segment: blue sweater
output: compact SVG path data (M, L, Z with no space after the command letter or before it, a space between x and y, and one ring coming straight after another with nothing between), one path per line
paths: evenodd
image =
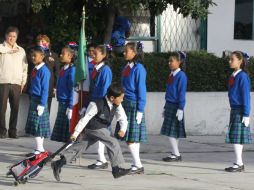
M70 67L65 70L61 70L60 73L63 72L63 74L59 74L57 82L57 100L60 102L64 102L68 103L68 108L72 109L73 105L73 92L75 73L75 66L68 66Z
M122 78L122 85L124 89L125 93L124 99L131 101L136 101L137 103L137 110L140 112L144 112L144 110L146 102L146 90L147 92L146 85L146 71L143 65L139 63L136 63L132 68L128 76L124 77L123 75ZM123 72L125 69L128 65L124 68Z
M107 65L105 65L100 68L99 72L93 81L92 76L91 78L91 85L90 89L91 97L91 101L94 101L98 99L104 98L107 92L109 86L111 85L112 81L112 72L109 66Z
M31 77L31 80L29 92L30 96L39 98L40 100L40 105L45 106L48 100L49 83L50 79L50 75L51 75L49 70L45 64L38 70L37 69L36 75Z
M171 103L176 104L180 107L177 107L182 110L184 109L186 101L185 97L186 97L187 82L187 78L184 72L182 71L180 71L174 76L173 81L171 84L167 84L166 93L165 98L167 102Z
M240 71L234 78L234 81L231 87L229 83L229 88L228 95L231 108L242 108L243 110L243 116L248 117L249 117L250 111L250 85L251 87L249 76L244 71Z

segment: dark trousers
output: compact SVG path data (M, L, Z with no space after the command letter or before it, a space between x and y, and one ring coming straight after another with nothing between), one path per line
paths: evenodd
M5 113L6 115L7 104L8 98L9 100L11 111L10 116L8 133L11 135L16 135L17 128L16 130L16 128L18 119L19 103L21 92L21 87L20 85L12 84L0 84L0 133L1 135L5 135L7 131L6 126Z

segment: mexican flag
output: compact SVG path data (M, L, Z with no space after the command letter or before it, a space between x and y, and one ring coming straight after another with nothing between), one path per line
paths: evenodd
M80 118L79 112L88 99L88 93L89 85L87 89L86 85L85 85L89 79L89 75L87 75L88 67L88 63L85 55L86 51L86 47L85 28L85 11L83 7L82 19L82 23L81 26L79 43L78 54L77 58L75 62L76 69L74 85L75 85L73 92L73 109L72 118L70 122L70 133L72 134L76 125L78 122Z

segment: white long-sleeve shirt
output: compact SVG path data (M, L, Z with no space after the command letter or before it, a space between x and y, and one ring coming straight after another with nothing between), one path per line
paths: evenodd
M95 102L90 102L86 111L86 113L84 117L80 119L74 131L73 136L77 138L78 136L83 130L89 122L98 112L98 110ZM116 108L115 116L118 123L119 122L121 129L121 131L126 132L128 124L128 122L127 117L123 108L121 104ZM113 107L113 106L112 102L106 97L107 103L110 109L111 111Z

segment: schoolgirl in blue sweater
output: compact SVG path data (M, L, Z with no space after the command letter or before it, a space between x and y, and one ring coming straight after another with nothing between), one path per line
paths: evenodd
M111 51L112 53L112 49L111 45L99 45L95 47L94 56L94 60L96 64L95 64L91 73L90 74L90 100L93 101L104 98L106 94L108 89L112 82L112 72L109 66L112 58ZM105 145L99 141L98 142L98 159L95 163L88 166L89 169L104 169L108 168L108 163L104 154Z
M123 105L125 111L128 119L128 127L124 138L120 138L118 134L120 129L119 124L116 126L115 136L120 139L125 141L127 143L133 158L133 163L131 169L132 174L144 174L144 168L141 162L139 152L140 154L140 142L147 142L147 133L145 123L145 118L144 113L146 102L146 70L143 65L143 44L140 42L130 42L125 45L124 52L124 57L126 61L128 61L122 72L122 85L125 91L125 95Z
M161 130L162 135L168 136L172 149L172 153L167 156L168 157L163 158L163 161L170 162L177 161L181 161L182 158L179 151L178 146L179 138L186 138L185 128L184 123L184 109L186 101L185 96L186 96L187 82L187 78L185 74L181 69L181 67L184 63L187 55L183 52L179 51L172 54L169 59L169 65L171 72L168 78L165 98L166 102L163 113L164 121Z
M228 93L229 101L231 109L229 126L227 135L226 136L226 143L233 144L236 157L236 160L232 167L225 168L225 171L230 172L239 172L244 171L244 165L242 159L243 144L250 144L252 141L251 137L250 124L249 126L250 120L250 79L246 71L246 65L249 57L247 54L240 51L236 51L231 54L229 64L231 69L235 70L229 78L228 87Z
M36 148L32 154L38 154L45 151L43 146L44 138L49 137L50 133L49 113L48 108L48 103L47 105L49 87L50 77L50 72L49 70L43 61L44 57L45 57L45 53L42 47L35 47L32 52L32 61L35 66L32 72L30 80L30 86L29 90L30 100L30 104L28 116L25 130L27 134L34 136L36 141Z
M70 134L69 128L70 126L70 119L72 118L73 96L74 79L75 75L75 67L73 64L74 52L73 48L72 50L69 46L67 46L63 48L60 56L60 60L63 65L58 75L57 84L57 89L56 93L57 97L57 101L59 102L58 107L58 111L56 120L51 139L52 140L60 142L66 142L69 140Z

